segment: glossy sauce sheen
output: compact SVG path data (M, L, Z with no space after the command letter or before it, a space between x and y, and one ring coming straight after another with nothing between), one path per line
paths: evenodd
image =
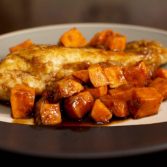
M98 123L100 124L95 123L91 120L86 119L88 120L76 121L68 121L70 120L66 118L61 124L54 126L59 128L63 128L66 127L64 128L72 127L70 128L77 127L97 127L99 126L106 127L110 126L123 122L130 120L126 118L127 119L118 119L114 118L116 119L112 118L114 119L110 122L106 124ZM31 125L35 125L34 120L33 118L28 118L30 119L13 119L12 123L19 124Z
M111 122L103 124L104 123L97 123L93 122L93 121L89 116L85 116L85 118L79 121L74 121L70 119L65 115L64 110L61 111L63 115L63 120L61 124L54 126L51 127L62 128L69 128L71 129L79 127L106 127L114 125L122 122L128 121L132 118L119 118L113 117ZM28 118L26 119L14 119L13 118L12 123L18 124L31 125L35 125L34 120L34 118ZM4 105L5 106L10 107L10 103L7 101L2 101L1 100L0 105Z

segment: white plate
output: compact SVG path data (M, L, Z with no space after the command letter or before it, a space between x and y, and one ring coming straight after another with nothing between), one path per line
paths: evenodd
M27 39L31 39L32 41L36 43L51 44L56 44L60 36L66 31L73 27L77 27L83 34L88 40L97 32L106 29L113 29L113 30L121 33L126 35L128 40L130 41L135 40L145 39L154 40L160 41L165 46L167 46L167 32L162 30L157 30L157 29L141 27L137 26L113 24L69 24L65 25L55 25L51 26L41 27L25 30L14 32L0 36L0 56L1 58L7 55L8 52L10 47L15 45ZM121 126L130 125L151 124L156 123L167 122L167 109L166 111L167 106L167 102L163 102L160 107L159 112L157 115L155 115L136 120L130 119L126 121L118 122L114 124L111 124L111 126ZM10 108L2 105L0 105L0 121L5 122L13 122L13 120L10 115ZM32 124L32 120L26 123Z

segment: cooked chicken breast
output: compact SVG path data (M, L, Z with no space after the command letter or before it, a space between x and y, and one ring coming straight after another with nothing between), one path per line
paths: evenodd
M118 52L106 51L102 49L88 48L71 48L59 47L55 45L33 45L29 48L20 50L7 55L0 63L0 100L9 100L11 88L18 84L26 84L36 89L36 95L40 95L42 92L51 81L69 75L76 70L81 69L85 69L91 64L102 62L106 62L114 64L122 65L127 66L132 65L140 61L144 61L148 65L158 66L167 62L167 49L163 48L160 44L150 41L138 41L127 44L126 52Z

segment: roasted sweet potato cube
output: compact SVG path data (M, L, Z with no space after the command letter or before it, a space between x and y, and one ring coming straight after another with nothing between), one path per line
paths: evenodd
M20 49L24 49L29 47L33 45L33 42L31 40L27 40L17 45L12 47L9 49L11 53L16 52L14 51L19 51Z
M114 51L123 51L125 49L126 45L126 37L120 34L116 33L115 32L113 36L109 36L106 41L105 44L106 48L107 48Z
M65 78L61 80L57 82L56 82L54 90L54 101L56 101L62 98L69 97L76 93L78 93L84 89L84 87L78 82L70 78Z
M110 110L113 114L114 115L117 117L123 117L123 118L128 116L129 114L127 103L125 100L120 99L116 99L114 98L110 95L106 95L101 97L100 98L100 99Z
M129 105L130 112L134 119L135 118L140 118L152 115L158 113L158 110L162 100L163 99L161 95L155 88L148 87L145 87L141 88L134 88L133 93L133 99L128 103Z
M37 102L35 110L35 123L41 125L39 124L46 125L56 125L61 123L62 121L60 109L60 105L59 103L51 104L47 101L42 98Z
M151 82L149 86L154 88L163 96L163 100L167 99L167 79L163 78L157 78L155 79Z
M32 111L34 106L35 94L35 89L32 88L28 86L24 85L16 85L15 87L11 89L10 103L11 103L12 114L13 118L17 119L26 118L32 115Z
M94 87L98 87L108 85L109 82L108 81L105 75L103 70L99 64L93 64L95 65L91 65L88 69L90 80Z
M112 113L111 112L104 104L105 103L102 103L100 99L96 99L95 103L94 104L91 112L91 116L94 121L98 123L105 123L109 122L112 117Z
M90 81L89 76L88 70L80 70L75 72L74 71L73 76L82 81L85 83L88 83Z
M107 41L108 37L110 37L114 35L114 32L111 30L103 30L105 31L98 32L94 35L90 41L89 45L95 47L105 47L106 39Z
M84 47L87 43L86 39L84 37L81 32L77 29L75 28L73 28L63 34L60 39L60 42L63 46L68 47Z
M112 96L107 94L107 95L102 96L99 98L101 102L105 104L105 105L108 109L112 110L113 104L113 100Z
M167 69L162 68L158 68L155 73L155 77L158 77L167 79Z
M140 87L145 86L147 85L150 78L150 74L149 70L146 66L144 62L140 62L140 63L134 66L126 67L125 67L124 71L124 75L128 83L129 84L134 86L138 86Z
M124 87L119 87L114 89L110 89L109 92L109 93L112 97L114 99L121 99L127 101L132 99L132 97L133 87L129 86L122 86Z
M103 68L104 72L105 75L109 82L109 84L110 88L114 88L119 86L127 84L126 80L124 76L122 68L118 66L109 66L111 67L107 67Z
M115 33L111 30L106 30L96 33L90 41L89 45L95 47L108 49L116 51L123 51L125 49L126 45L126 37L120 34L116 33Z
M98 98L107 94L108 89L107 86L100 86L102 87L94 88L89 88L88 90L92 95L94 98Z
M66 99L65 100L64 107L66 112L70 118L78 120L83 118L86 113L90 111L92 107L94 102L94 98L92 96L89 91L83 91L85 92L81 92L77 94Z
M129 114L127 102L124 100L118 99L114 99L113 102L113 106L112 111L114 116L115 115L117 117L124 118L128 116Z

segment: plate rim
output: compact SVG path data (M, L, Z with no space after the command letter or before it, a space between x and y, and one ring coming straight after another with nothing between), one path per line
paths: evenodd
M151 27L147 26L137 25L128 24L116 23L102 23L104 22L98 23L92 23L87 22L85 23L73 23L55 24L45 25L29 28L21 29L14 31L9 32L1 34L0 35L0 39L1 39L17 35L21 34L25 34L25 33L41 31L46 31L46 29L50 30L51 29L58 29L63 28L76 27L80 28L89 26L93 27L97 27L112 26L113 28L115 27L119 27L127 29L138 29L147 31L152 32L159 33L167 35L167 30L158 28Z
M154 153L167 150L167 143L165 140L165 142L158 145L142 147L140 148L132 148L128 150L121 150L112 152L112 149L109 153L108 151L100 153L100 154L96 152L82 153L57 153L56 151L56 154L50 153L52 154L44 154L41 152L32 151L20 150L16 150L16 147L14 150L5 148L0 145L0 150L14 154L20 155L37 157L42 158L70 159L72 160L75 159L91 159L116 158L120 158L133 156L137 156L152 153L150 154ZM144 128L148 128L156 127L156 126L161 129L161 128L167 130L167 122L162 122L164 123L160 123L145 125L135 125L130 129L135 129L137 126L138 130L140 130ZM111 128L115 130L125 129L128 127L124 126L118 126L113 127L91 127L91 129L95 129L94 130L103 128L103 130ZM23 131L28 128L29 130L30 125L25 125L15 124L14 122L14 128L18 130L22 129ZM9 124L5 127L9 128L13 125L11 123L1 122L0 123L0 130L1 128L1 124ZM47 127L39 126L38 129L40 130ZM63 129L67 131L65 132L70 132L67 130L71 130L71 128L67 129L65 128ZM52 128L51 125L49 128L53 129ZM85 127L82 128L85 129Z

